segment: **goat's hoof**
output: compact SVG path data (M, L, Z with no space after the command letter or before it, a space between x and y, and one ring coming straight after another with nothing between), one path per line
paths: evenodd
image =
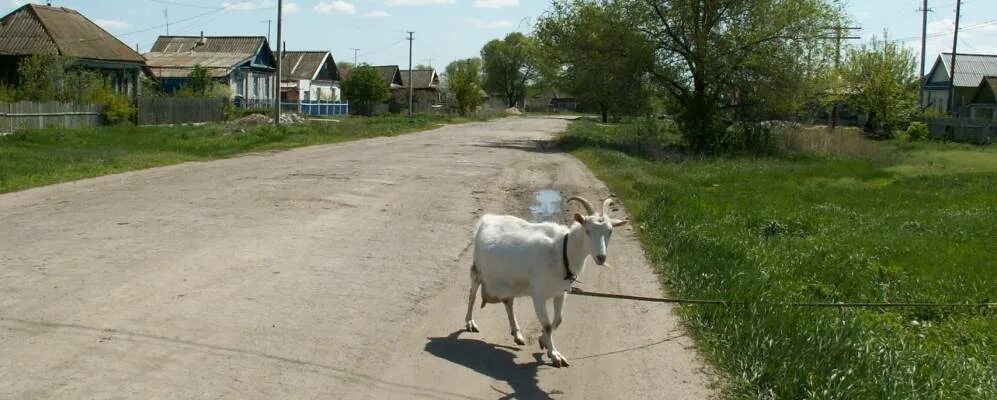
M466 322L466 330L469 332L480 332L478 327L474 321L472 320Z
M514 341L516 344L521 346L527 344L522 336L522 335L517 333L518 334L514 335Z
M551 359L552 365L559 368L566 367L570 366L566 358L557 352L552 352L549 356Z

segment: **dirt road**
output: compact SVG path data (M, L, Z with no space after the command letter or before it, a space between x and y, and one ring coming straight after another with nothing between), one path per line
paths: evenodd
M0 399L83 398L380 399L391 398L470 399L518 398L593 399L699 399L709 397L708 374L668 306L568 296L563 326L555 333L559 349L572 363L570 368L554 369L537 346L538 325L529 301L517 301L517 313L530 343L519 348L512 342L502 306L491 306L475 314L482 333L463 333L472 227L482 212L515 213L529 218L535 190L552 189L599 199L609 193L578 160L536 145L567 126L564 120L516 118L484 123L458 125L410 135L146 170L0 195ZM619 231L610 249L611 270L591 265L580 279L585 289L649 295L660 294L658 284L631 231Z

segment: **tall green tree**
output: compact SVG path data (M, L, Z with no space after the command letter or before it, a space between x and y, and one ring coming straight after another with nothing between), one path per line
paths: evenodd
M487 43L481 50L482 67L485 75L484 86L488 92L501 94L509 107L515 106L518 101L525 99L527 87L537 76L538 72L536 56L537 49L533 39L519 32L514 32L509 34L502 40L495 39Z
M911 49L898 43L873 38L872 42L859 48L849 50L846 63L841 72L845 87L842 91L845 102L855 108L863 111L867 117L866 130L891 135L894 130L903 127L917 111L918 85L915 56Z
M558 72L554 85L571 93L583 104L596 109L600 112L603 122L607 122L609 115L638 115L648 113L651 91L649 80L654 61L652 45L633 28L636 20L626 12L625 2L613 0L590 1L582 0L554 1L552 8L537 23L535 33L539 47L539 58L546 64L554 64L552 70Z
M389 98L389 93L387 84L380 76L376 69L368 65L363 64L354 68L350 73L347 79L341 82L343 94L360 114L369 115L373 112L373 107L385 101Z
M726 128L735 120L756 120L793 111L779 108L801 107L800 100L808 89L806 83L820 63L811 63L806 59L826 55L829 29L842 24L841 5L832 0L633 0L627 8L641 14L642 22L636 26L654 46L656 60L653 75L660 88L669 94L669 106L688 145L696 152L714 152L722 150Z
M456 103L456 108L458 112L462 116L477 109L483 103L484 97L482 92L481 65L481 59L477 58L470 58L451 62L446 69L446 75L448 79L449 90Z

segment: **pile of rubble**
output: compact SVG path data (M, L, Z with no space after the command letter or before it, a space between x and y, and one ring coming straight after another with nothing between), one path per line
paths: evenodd
M295 113L281 113L280 118L280 124L295 124L305 122L305 118L299 114Z
M505 113L508 115L520 115L523 113L516 107L510 107L505 110Z
M255 113L232 121L233 124L244 126L255 126L269 124L273 124L273 119L267 115ZM280 116L280 124L295 124L305 122L305 118L298 114L294 113L282 113Z

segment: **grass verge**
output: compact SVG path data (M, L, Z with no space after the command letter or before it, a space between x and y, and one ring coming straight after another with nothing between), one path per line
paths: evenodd
M847 151L858 155L821 153L762 158L692 158L679 156L658 161L613 138L616 131L624 132L633 126L606 126L583 121L574 123L560 141L565 148L584 162L621 197L634 217L642 244L670 292L676 296L744 301L749 305L732 307L686 306L680 310L704 355L724 373L724 390L728 398L891 399L997 399L997 321L994 310L958 311L939 309L813 309L774 307L766 303L795 301L882 302L980 302L997 300L997 149L938 143L864 142L876 150Z
M138 127L130 125L110 126L83 129L53 129L26 131L0 137L0 193L84 178L184 162L216 159L253 151L286 149L308 145L333 143L382 136L390 136L437 127L442 123L456 123L487 119L487 117L469 118L417 115L411 118L402 116L352 117L342 118L340 122L316 121L276 128L270 125L249 127L226 123L185 126Z

